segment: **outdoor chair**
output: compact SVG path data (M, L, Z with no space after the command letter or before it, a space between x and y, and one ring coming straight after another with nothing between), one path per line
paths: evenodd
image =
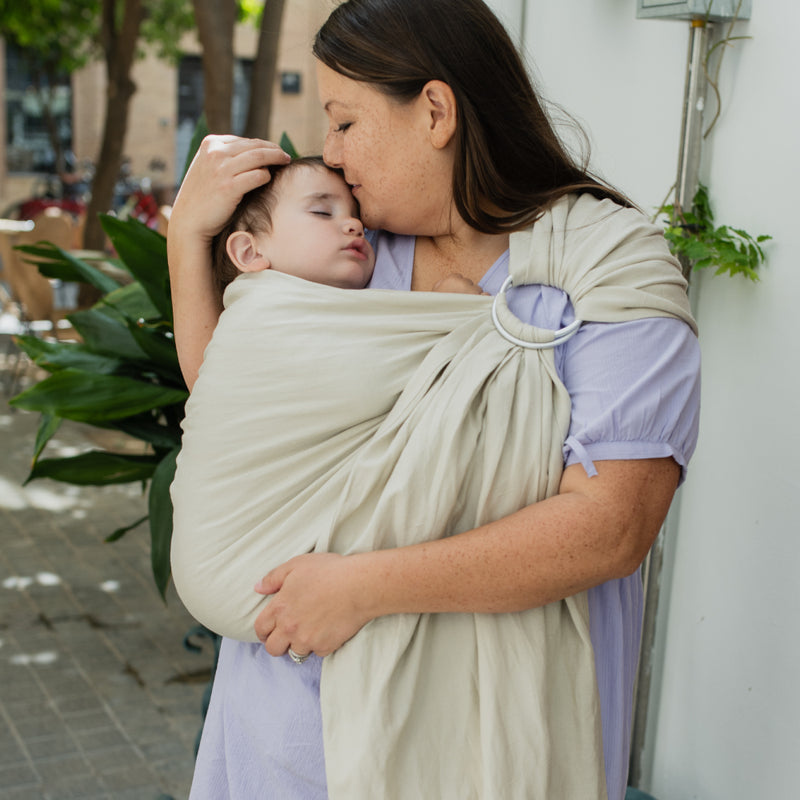
M2 279L7 288L3 311L6 319L11 318L15 320L13 333L29 334L59 338L69 334L70 326L63 316L75 307L75 303L60 283L44 277L35 265L26 260L27 256L15 248L20 245L29 245L44 241L50 242L64 249L71 249L75 246L76 228L71 216L56 208L49 208L35 218L32 229L0 232L0 258L2 262ZM10 338L6 354L7 366L5 391L12 394L18 384L26 366L19 353L13 347L13 343Z

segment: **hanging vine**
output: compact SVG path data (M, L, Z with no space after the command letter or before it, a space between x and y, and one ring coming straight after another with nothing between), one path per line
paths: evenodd
M731 42L742 40L751 39L751 36L733 36L733 30L741 12L743 0L738 0L737 6L724 35L719 42L710 47L703 61L703 70L708 84L714 93L716 101L716 109L715 114L704 133L702 138L707 139L721 115L722 103L719 87L719 81L722 62L726 47L730 46ZM719 50L719 54L712 78L710 68L711 58ZM706 19L708 23L712 2L709 0Z

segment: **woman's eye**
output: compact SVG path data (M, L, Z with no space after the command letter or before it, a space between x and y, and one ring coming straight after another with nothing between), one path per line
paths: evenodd
M352 124L352 123L347 122L349 123L344 123L339 125L335 130L337 132L344 132L348 130Z

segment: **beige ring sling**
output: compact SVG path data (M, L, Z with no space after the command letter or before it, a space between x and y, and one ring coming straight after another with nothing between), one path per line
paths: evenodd
M250 587L270 569L299 554L315 550L348 553L398 547L471 529L557 493L562 470L562 446L569 426L570 400L554 369L553 349L528 349L513 342L552 342L554 333L527 326L513 316L501 295L494 311L509 340L492 322L492 298L471 295L335 289L270 271L240 277L226 290L226 304L186 410L183 446L172 491L175 510L172 555L174 583L187 607L200 622L226 636L254 642L253 620L266 601ZM321 699L328 792L331 799L420 800L585 800L606 797L599 706L584 593L538 608L511 614L392 615L374 620L322 664ZM609 323L656 316L675 316L693 326L683 278L660 233L638 212L582 194L561 199L530 229L510 236L510 275L514 284L548 284L566 290L580 319Z

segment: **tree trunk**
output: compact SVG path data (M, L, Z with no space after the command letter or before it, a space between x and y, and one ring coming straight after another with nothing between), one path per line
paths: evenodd
M202 48L204 83L204 109L208 130L212 133L231 133L231 111L234 88L233 67L233 37L237 11L236 0L193 0L198 35Z
M118 31L115 21L115 0L103 0L102 44L104 49L108 82L107 87L106 112L100 153L97 160L83 243L85 249L102 250L105 244L105 235L100 224L99 214L107 213L112 207L114 189L122 162L124 141L128 120L130 100L137 88L130 75L136 53L143 13L142 0L125 0L121 25ZM81 297L81 305L86 305L90 298L85 290Z
M285 0L266 0L262 15L257 52L253 68L247 119L244 132L245 137L268 139L269 130L278 54L278 46L285 3Z

